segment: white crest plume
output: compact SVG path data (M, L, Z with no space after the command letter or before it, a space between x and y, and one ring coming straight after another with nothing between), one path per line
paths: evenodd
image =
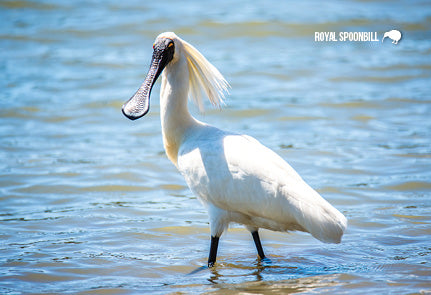
M190 96L201 112L204 112L204 105L202 100L203 94L206 94L212 105L219 107L224 103L225 93L228 93L228 89L230 86L221 73L193 46L187 42L180 39L184 47L184 53L187 61L189 72L189 86Z

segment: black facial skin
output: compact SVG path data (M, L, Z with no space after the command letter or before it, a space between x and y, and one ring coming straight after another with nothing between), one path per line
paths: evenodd
M152 88L155 82L165 67L173 58L175 50L174 40L166 38L160 38L153 46L154 49L152 58L151 65L145 80L141 86L133 96L123 105L122 110L123 114L129 119L134 120L138 119L145 115L149 110L149 100Z

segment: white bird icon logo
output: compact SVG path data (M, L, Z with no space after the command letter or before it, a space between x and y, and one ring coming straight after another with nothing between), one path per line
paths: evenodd
M400 31L396 30L390 30L392 31L385 32L382 41L383 42L386 37L388 37L393 40L392 44L398 44L398 42L402 37L402 35Z

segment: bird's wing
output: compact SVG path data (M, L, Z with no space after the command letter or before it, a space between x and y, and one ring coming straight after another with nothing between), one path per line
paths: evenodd
M248 136L225 133L216 129L208 129L206 133L195 137L188 140L180 151L178 166L189 186L204 202L210 203L222 209L271 220L280 224L295 225L307 231L320 240L328 242L338 242L345 227L345 218L315 191L305 183L292 167L274 152L261 144L253 138Z

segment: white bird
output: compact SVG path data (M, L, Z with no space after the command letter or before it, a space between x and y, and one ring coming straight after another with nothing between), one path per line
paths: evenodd
M216 260L219 238L231 222L242 224L251 232L260 258L266 258L258 234L259 227L280 232L297 231L307 232L321 241L329 243L339 243L347 225L346 217L327 202L300 177L292 167L274 152L250 136L224 131L199 121L192 117L188 110L187 103L189 95L202 109L202 94L206 95L213 105L220 105L229 86L227 82L217 69L194 47L171 32L165 32L156 37L150 69L144 82L138 90L123 106L122 110L124 115L133 120L143 117L149 110L149 99L152 86L163 71L160 95L160 112L164 147L168 157L184 177L190 189L208 209L211 229L211 241L208 266L213 266Z

